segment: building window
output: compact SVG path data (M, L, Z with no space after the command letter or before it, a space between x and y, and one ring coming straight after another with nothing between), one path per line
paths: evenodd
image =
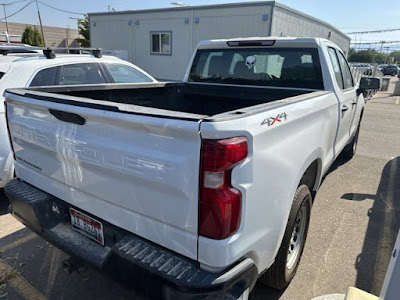
M151 32L151 54L159 54L170 55L171 53L171 32Z

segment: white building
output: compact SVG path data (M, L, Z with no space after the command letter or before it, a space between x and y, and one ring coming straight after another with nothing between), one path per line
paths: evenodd
M116 12L90 13L90 38L92 47L99 47L109 50L127 50L128 60L142 68L158 79L182 80L186 69L197 43L201 40L224 38L268 36L321 37L331 40L337 44L347 53L350 43L350 38L330 24L273 1L260 1L254 2L235 3L214 5L176 7L157 9L124 11Z

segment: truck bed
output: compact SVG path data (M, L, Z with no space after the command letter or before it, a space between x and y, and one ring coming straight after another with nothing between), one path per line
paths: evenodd
M130 85L123 84L119 85L106 85L63 87L49 87L34 89L40 91L93 99L140 106L206 116L211 116L270 102L313 92L312 90L275 88L265 87L229 86L223 86L207 84L173 83L150 83L152 84Z

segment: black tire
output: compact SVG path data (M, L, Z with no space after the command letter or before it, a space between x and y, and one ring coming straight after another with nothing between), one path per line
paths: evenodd
M356 152L357 144L358 146L358 140L360 127L359 125L354 136L352 139L352 141L347 145L346 145L341 154L342 158L348 160L352 159Z
M294 276L297 270L304 247L307 235L309 224L311 209L312 197L307 185L300 185L296 191L289 216L283 239L280 248L273 264L260 278L260 282L275 289L282 289L288 286L288 285ZM299 217L301 214L304 219L304 223ZM295 247L293 246L298 240L298 243ZM292 250L296 249L296 253ZM290 248L292 252L289 253ZM290 255L296 255L293 257Z

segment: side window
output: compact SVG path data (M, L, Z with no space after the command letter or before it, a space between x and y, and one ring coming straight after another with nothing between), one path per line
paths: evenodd
M57 68L59 67L52 67L50 68L44 69L38 72L33 79L30 85L31 86L35 87L36 86L49 86L56 85L56 78Z
M230 67L229 74L234 74L235 69L238 63L240 63L244 64L244 59L242 55L238 53L235 53L233 56L232 61Z
M60 79L60 85L88 84L96 84L107 83L101 72L99 67L97 63L82 63L80 64L75 64L65 65L61 66Z
M278 54L272 54L274 55L269 55L267 59L267 69L266 71L269 75L274 76L277 78L280 78L281 76L282 68L284 60L284 59L285 58Z
M344 89L343 80L342 76L338 59L336 52L334 48L328 48L328 50L330 58L333 68L335 76L338 86L342 89Z
M302 64L313 63L312 55L310 54L304 54L306 55L302 55L301 58Z
M107 69L110 73L115 83L125 83L148 82L152 82L152 80L142 73L134 68L126 65L114 63L104 63Z
M214 75L215 76L220 73L217 71L217 67L220 65L216 63L218 62L222 62L223 60L223 52L211 52L209 56L207 57L202 57L203 60L205 60L204 68L202 72L202 76L205 77L210 77Z
M340 51L336 51L339 58L340 67L342 71L344 82L344 89L348 89L354 87L354 83L352 75L350 69L346 60L342 53ZM365 65L362 65L362 67L365 67Z
M151 32L151 54L165 54L167 55L171 54L171 32Z

